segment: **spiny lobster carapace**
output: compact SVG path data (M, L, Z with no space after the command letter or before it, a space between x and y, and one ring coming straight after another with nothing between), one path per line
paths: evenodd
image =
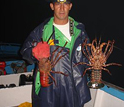
M108 58L112 52L113 50L114 40L112 41L109 40L108 43L102 42L104 43L100 43L101 42L101 38L99 41L99 44L98 42L97 44L97 39L95 39L91 42L93 43L87 43L87 39L85 39L84 43L82 45L82 49L83 53L86 57L88 59L89 63L81 62L79 62L73 66L75 66L80 64L84 64L90 67L88 68L86 68L83 74L83 77L89 69L90 71L91 69L91 78L89 82L88 81L88 86L92 88L96 88L94 89L100 88L104 86L104 83L102 81L102 70L107 71L111 76L111 74L108 69L104 68L111 65L115 65L120 66L122 65L117 63L112 63L106 64L106 62Z

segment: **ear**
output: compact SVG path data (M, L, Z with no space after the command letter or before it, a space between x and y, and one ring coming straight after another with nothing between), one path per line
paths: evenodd
M69 9L70 11L72 7L72 3L70 3L70 9Z
M50 3L50 6L51 10L55 10L54 9L53 3Z

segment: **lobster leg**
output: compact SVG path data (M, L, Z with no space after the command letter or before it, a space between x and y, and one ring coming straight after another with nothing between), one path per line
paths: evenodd
M62 55L58 58L59 59L55 61L52 65L53 68L59 60L63 57L69 53L69 51L63 55Z
M89 57L88 56L84 50L84 49L83 47L83 52L87 59L90 61Z
M53 57L56 51L58 50L59 46L57 46L57 48L52 52L51 61L52 63L53 61Z
M60 54L63 50L67 44L69 42L66 42L64 46L62 48L57 54L55 58L52 62L53 64L59 56ZM54 53L55 55L55 50Z
M56 73L61 74L65 76L67 76L69 75L59 71L51 71L52 73Z
M93 47L94 45L95 43L97 47L97 39L95 38L92 42Z
M115 63L110 63L103 66L105 67L113 65L122 66L121 64Z
M102 43L100 46L100 50L102 53L102 50L103 46L107 45L107 43ZM105 55L105 52L104 53Z
M55 84L56 87L57 85L57 84L53 76L49 73L47 74L51 77ZM51 82L51 84L52 84L52 83Z
M92 66L91 65L84 62L80 62L76 63L73 67L74 67L81 64L83 65L84 64L88 66Z
M97 44L97 39L95 39L92 41L91 48L91 52L93 58L95 55ZM94 46L94 44L95 44L95 45Z
M87 44L86 46L86 50L89 57L91 57L92 52L92 50L91 53L89 52L88 47L89 46L91 50L91 45L92 46L91 44Z
M59 60L67 54L69 53L69 51L63 55L59 57L60 53L62 52L64 48L64 49L68 42L65 43L65 44L62 48L57 54L53 61L53 57L55 53L59 49L59 47L56 48L55 50L53 51L53 53L52 52L51 63L52 63L52 67L54 67ZM59 58L58 57L59 57Z
M109 46L111 45L109 44L113 42L110 41L109 40L105 49L104 53L105 55L107 51Z
M57 84L53 76L49 73L46 73L52 78L53 82L54 80L55 86L57 86ZM52 73L56 73L64 75L64 76L68 76L69 75L62 73L64 72L59 72L51 71ZM50 85L53 83L49 84Z
M106 71L111 75L112 75L108 69L104 68L101 69L105 71Z
M57 47L52 53L51 62L53 62L55 61L55 58L54 61L53 61L53 57L55 53L59 48L59 46L57 46ZM59 51L56 57L57 58L62 51L65 46L66 46L67 42L66 42L64 46L60 51L60 53Z
M114 40L111 44L111 46L106 56L106 61L112 52L113 50L113 48Z
M87 70L89 70L94 69L92 67L90 68L85 69L84 73L83 73L82 77L85 75Z
M83 52L86 57L88 60L91 60L89 58L91 56L87 47L89 45L90 48L91 44L86 44L87 43L87 39L85 39L84 43L82 44L82 50L83 50ZM86 49L86 52L84 51L84 49ZM86 53L88 53L86 54ZM87 54L89 54L87 55ZM88 56L89 55L89 57Z

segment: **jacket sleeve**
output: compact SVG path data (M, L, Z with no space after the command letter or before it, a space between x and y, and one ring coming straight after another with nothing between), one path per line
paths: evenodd
M85 34L83 41L84 39L83 44L86 39L87 39L87 44L91 43L90 42L90 40L85 30L84 32L84 36ZM85 62L88 63L89 63L89 61L86 57L85 55ZM87 48L89 52L90 54L90 47ZM86 52L86 49L83 50ZM85 66L86 68L88 67L86 66Z
M27 38L26 40L25 40L20 52L21 52L22 58L26 60L31 64L38 62L37 61L37 60L34 56L33 58L32 52L32 48L35 46L34 43L37 43L41 41L41 38L43 29L42 24L41 25L34 29Z
M87 39L87 44L90 43L90 40L85 29L85 28L84 24L80 23L81 24L80 29L82 30L81 34L82 32L82 42L83 44L86 39ZM84 57L83 62L88 63L89 63L89 61L84 54L85 58ZM88 46L88 50L90 53L90 48ZM86 51L85 48L84 51ZM86 66L85 66L86 68L88 67Z
M87 85L88 80L86 79L88 79L87 76L88 75L84 75L83 79L82 77L82 82L81 83L83 84L81 85L85 87L84 90L81 91L80 95L85 96L83 100L81 100L82 104L84 104L91 100L91 97L89 87ZM83 27L82 25L82 42L83 44L86 39L87 39L87 44L90 43L90 40L85 29L85 27L82 23ZM85 62L85 63L89 64L89 61L83 53L83 57L81 58L83 58L83 62ZM87 64L86 66L85 64L84 69L88 68ZM90 49L88 46L88 50L90 53ZM83 93L84 91L85 95L83 95ZM85 48L84 51L86 52ZM82 73L83 75L84 70Z

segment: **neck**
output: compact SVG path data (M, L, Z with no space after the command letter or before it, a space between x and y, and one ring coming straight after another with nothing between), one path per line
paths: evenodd
M54 19L54 23L59 25L63 25L68 23L68 19L64 20L60 20Z

